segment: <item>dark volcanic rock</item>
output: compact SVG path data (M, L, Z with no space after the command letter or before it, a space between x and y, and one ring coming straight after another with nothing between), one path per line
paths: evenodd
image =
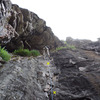
M100 41L96 41L96 42L89 43L86 47L85 49L87 50L91 50L96 52L98 55L100 52Z
M48 45L51 49L61 45L62 44L58 38L54 35L51 29L51 28L46 26L46 22L42 19L38 17L35 13L28 11L30 10L20 8L18 5L12 5L12 7L10 2L10 9L8 13L7 11L5 12L6 14L6 18L4 20L0 19L2 20L0 21L6 21L6 23L4 23L5 24L0 26L4 29L3 30L0 34L2 33L0 40L0 44L3 46L4 46L10 51L12 51L21 47L27 48L30 49L35 49L42 50L44 46ZM7 16L7 12L8 14L9 12L9 16ZM6 0L5 2L7 3ZM2 24L1 22L0 25L1 24Z
M86 51L72 51L64 49L52 54L52 56L54 59L55 64L58 70L59 68L61 72L59 75L58 82L55 88L55 91L57 91L57 94L54 96L55 100L100 100L100 73L97 71L100 71L100 60L97 60L95 56L95 59L93 60L92 56L90 60L90 57L84 52Z

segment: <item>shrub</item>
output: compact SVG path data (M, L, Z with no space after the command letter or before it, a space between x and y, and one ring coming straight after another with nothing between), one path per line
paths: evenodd
M10 60L11 56L3 47L2 49L0 45L0 57L5 61L6 61Z
M32 56L39 56L40 54L41 53L37 50L32 50L30 51Z
M29 50L27 49L17 49L19 50L15 50L14 53L14 54L22 56L30 56L31 54Z
M17 49L19 50L15 50L14 53L14 54L22 56L36 56L40 55L40 52L37 50L33 50L29 51L28 49Z

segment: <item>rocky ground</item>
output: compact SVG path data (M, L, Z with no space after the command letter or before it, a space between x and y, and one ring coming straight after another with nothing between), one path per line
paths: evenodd
M57 75L55 73L57 72L58 74L58 70L56 70L56 68L53 63L53 61L48 59L44 60L42 56L40 56L36 58L31 57L27 57L13 56L11 60L10 61L5 63L3 62L0 63L0 100L49 100L49 99L51 96L51 81L52 83L53 88L57 80L56 79ZM47 66L47 62L50 62L49 66L48 64Z
M53 100L100 100L100 56L96 54L92 51L83 50L79 49L75 50L64 49L51 53L52 58L54 59L44 59L43 56L35 57L23 57L12 55L12 56L11 60L5 63L0 60L0 100L52 100L52 93L53 91L56 91L56 94L53 94ZM48 66L47 62L51 62ZM52 92L51 93L51 88L52 90Z
M56 95L54 100L100 100L100 56L96 54L92 51L82 50L72 50L65 49L61 50L56 52L57 53L52 53L52 58L53 56L55 64L58 70L59 68L61 72L59 75L58 83L55 89L57 91L57 95Z
M81 49L93 51L95 51L95 53L100 54L99 51L100 53L100 39L98 37L98 41L93 42L93 41L85 39L74 39L70 37L68 37L67 36L66 41L69 45L73 45L78 48Z

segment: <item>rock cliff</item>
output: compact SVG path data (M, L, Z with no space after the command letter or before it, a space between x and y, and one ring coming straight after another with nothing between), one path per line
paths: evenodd
M74 41L70 39L66 42L69 42L69 44L74 45L79 48L73 49L64 49L56 51L51 53L51 56L49 60L48 56L46 59L41 55L37 57L23 57L11 54L12 55L10 61L7 62L3 61L0 57L0 100L100 100L100 56L99 51L100 53L99 47L100 41L94 42L93 42L86 40L76 40ZM21 47L31 49L37 49L41 51L45 45L47 45L52 49L58 46L62 45L62 44L59 40L53 33L50 27L47 27L45 21L37 16L36 14L25 9L20 8L18 5L12 5L10 1L8 0L1 0L0 3L0 44L1 46L5 46L7 50L12 51ZM55 93L52 92L55 91Z
M0 10L4 9L4 11L0 11L6 13L4 14L3 14L0 20L1 21L0 24L1 29L0 32L0 43L2 46L6 46L6 49L10 51L12 51L19 48L23 46L25 48L31 49L35 49L42 50L45 45L48 45L51 49L55 48L60 45L62 44L59 39L55 36L50 27L46 26L46 22L42 19L38 17L35 13L29 11L29 10L21 8L17 5L12 5L10 1L3 0L7 5L8 3L7 7L9 8L2 8L3 3L1 3L1 7L2 9ZM6 9L8 10L5 10Z

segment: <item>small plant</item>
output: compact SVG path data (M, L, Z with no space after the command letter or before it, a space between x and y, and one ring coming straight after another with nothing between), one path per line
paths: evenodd
M9 61L11 57L11 56L3 47L2 49L0 45L0 57L5 61Z
M22 48L19 49L14 51L14 54L22 56L36 56L40 55L40 52L37 50L33 50L29 51L28 49L20 49Z
M77 48L73 45L69 45L65 40L64 43L65 44L67 48L75 50Z
M67 48L75 50L77 48L73 45L66 44Z
M67 45L65 46L63 46L56 48L56 51L61 50L66 48L74 50L76 49L74 45L70 45L66 43L68 42L65 42L63 43Z
M41 53L37 50L32 50L30 51L32 56L39 56L40 54Z
M57 46L56 51L67 48L68 47L58 47Z
M30 56L31 54L29 50L27 49L20 49L22 48L19 49L14 51L14 54L22 56Z

